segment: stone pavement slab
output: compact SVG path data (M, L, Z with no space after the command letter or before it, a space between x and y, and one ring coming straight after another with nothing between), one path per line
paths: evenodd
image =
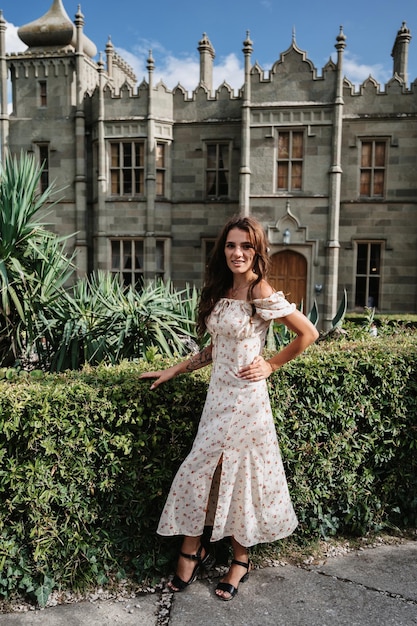
M221 601L213 594L218 579L200 579L181 594L164 593L144 594L130 599L72 603L24 613L0 614L0 626L387 626L417 626L417 541L409 541L399 545L382 545L329 558L323 562L301 567L286 565L261 569L252 571L247 582L240 585L238 595L230 602Z
M417 541L393 546L387 545L381 545L375 548L369 548L352 553L346 556L328 559L324 565L317 567L317 571L327 575L343 577L354 582L392 595L396 595L417 603Z
M92 602L86 601L60 605L39 610L7 614L0 614L0 626L154 626L156 622L157 605L159 598L159 594L144 594L133 599L118 601L111 600Z
M197 581L185 592L174 596L171 611L170 626L256 626L417 626L417 542L408 542L400 546L383 546L332 558L322 565L304 568L287 565L275 568L268 568L251 572L248 582L240 586L238 595L231 602L223 602L212 596L217 581Z

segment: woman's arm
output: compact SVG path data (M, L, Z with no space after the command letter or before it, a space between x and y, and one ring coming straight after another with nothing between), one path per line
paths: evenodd
M315 327L305 315L296 309L293 313L283 318L284 324L292 331L296 333L297 337L292 341L283 349L273 357L267 361L271 365L272 371L274 371L300 354L310 345L315 342L319 335L318 331Z
M281 320L290 330L296 333L297 337L290 342L287 346L270 359L266 360L261 356L257 356L250 365L243 367L239 372L239 377L248 380L256 381L268 378L274 371L293 359L301 353L318 338L319 334L314 325L310 322L306 316L296 309L295 311Z
M212 363L212 345L211 343L197 354L184 361L181 362L164 370L145 372L140 375L140 378L157 378L152 384L150 388L152 390L159 386L162 383L167 381L180 374L194 371Z

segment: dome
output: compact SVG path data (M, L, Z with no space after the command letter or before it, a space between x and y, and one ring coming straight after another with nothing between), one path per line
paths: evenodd
M19 38L30 48L64 48L76 46L76 29L73 23L67 14L61 0L54 0L48 12L36 20L19 28L18 33ZM83 34L83 50L88 56L93 57L98 53L95 44Z

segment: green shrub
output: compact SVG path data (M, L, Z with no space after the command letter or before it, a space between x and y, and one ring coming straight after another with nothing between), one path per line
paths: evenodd
M144 368L155 368L155 364L125 362L116 366L87 367L80 372L29 377L5 377L0 380L0 596L8 597L17 592L33 596L41 606L52 589L104 584L127 574L142 579L167 573L176 549L173 541L158 539L154 531L174 474L192 442L205 398L209 369L178 377L151 393L149 381L138 379ZM297 537L328 537L337 533L363 534L388 525L409 526L417 521L417 457L416 453L417 335L405 332L394 336L355 342L342 341L312 346L309 351L269 378L271 398L290 489L300 522ZM160 359L156 367L168 365L169 361Z
M414 524L417 518L417 411L416 406L417 384L417 351L416 336L404 334L354 343L348 342L325 344L308 352L304 357L287 365L280 373L280 385L273 386L272 393L281 447L300 522L300 531L309 534L318 531L323 538L336 533L364 534L371 529L379 529L388 523L404 527Z

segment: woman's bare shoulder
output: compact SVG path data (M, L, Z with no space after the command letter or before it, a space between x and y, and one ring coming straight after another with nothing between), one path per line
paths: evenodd
M259 283L254 286L253 290L253 294L252 294L254 299L261 299L268 298L273 292L274 294L274 290L268 282L264 279L262 279Z

